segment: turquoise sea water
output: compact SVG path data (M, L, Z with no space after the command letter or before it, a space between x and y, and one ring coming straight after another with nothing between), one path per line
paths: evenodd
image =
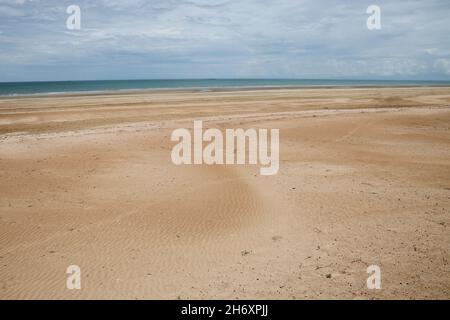
M333 87L346 86L353 87L376 86L450 86L450 81L395 81L373 80L303 80L281 79L222 79L186 80L116 80L94 81L72 81L38 82L0 82L0 95L4 96L19 95L60 93L81 92L97 92L123 90L156 89L181 89L222 88L266 87L283 87L287 86L308 87L320 86Z

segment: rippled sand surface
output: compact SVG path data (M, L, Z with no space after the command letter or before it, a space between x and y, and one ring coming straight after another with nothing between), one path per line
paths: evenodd
M136 299L216 299L401 298L450 298L449 256L450 242L450 88L287 89L268 90L202 91L179 91L68 96L0 98L0 299L54 298L59 299L115 298ZM192 120L203 120L205 128L280 128L280 169L276 176L259 176L259 166L248 165L198 166L176 166L172 164L170 133L177 128L192 128ZM368 265L379 265L382 273L382 289L373 291L366 288ZM66 289L68 265L80 265L82 290Z

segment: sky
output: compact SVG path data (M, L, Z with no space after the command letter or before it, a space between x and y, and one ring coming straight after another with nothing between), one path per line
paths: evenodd
M107 79L251 78L318 79L387 79L418 80L450 80L450 1L444 0L203 0L0 0L0 81L98 80ZM66 27L67 9L71 5L78 5L81 10L81 30L70 30ZM378 5L381 10L381 30L368 30L366 23L369 16L366 12L369 5Z

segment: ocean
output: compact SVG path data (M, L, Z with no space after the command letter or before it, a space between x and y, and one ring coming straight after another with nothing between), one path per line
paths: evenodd
M0 96L8 96L42 94L72 93L77 92L104 92L122 90L168 89L205 89L228 88L247 88L270 87L359 87L381 86L383 87L398 86L450 86L450 81L417 81L375 80L316 80L270 79L185 79L181 80L109 80L87 81L52 81L46 82L42 81L36 82L0 82Z

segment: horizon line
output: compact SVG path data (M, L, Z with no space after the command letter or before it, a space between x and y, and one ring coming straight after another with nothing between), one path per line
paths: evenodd
M445 80L439 79L391 79L369 78L231 78L225 77L223 78L142 78L132 79L128 78L120 79L96 79L74 80L37 80L15 81L0 81L0 84L11 83L38 83L61 82L92 82L115 81L215 81L238 80L279 80L302 81L378 81L401 82L450 82L450 79Z

